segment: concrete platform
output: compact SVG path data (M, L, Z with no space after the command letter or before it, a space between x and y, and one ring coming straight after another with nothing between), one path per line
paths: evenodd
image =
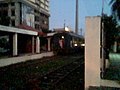
M90 86L88 90L120 90L120 83L116 82L118 81L109 80L105 80L101 79L100 86L101 87L95 86Z
M24 62L30 60L37 59L45 57L53 56L54 55L53 52L46 52L44 53L31 55L27 55L14 57L8 58L0 59L0 67L1 67L13 64L21 62Z
M103 86L109 87L120 88L120 83L116 82L118 81L108 80L101 80L101 86L105 87Z

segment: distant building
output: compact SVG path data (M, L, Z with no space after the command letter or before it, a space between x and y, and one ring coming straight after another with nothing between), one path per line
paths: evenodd
M40 31L47 32L49 29L49 15L50 17L49 10L49 0L0 0L0 24L3 25L15 27L19 27L19 28L21 27L28 26Z
M69 27L66 27L62 28L55 28L54 31L57 32L73 32Z
M66 30L63 28L55 28L54 31L57 32L64 32Z

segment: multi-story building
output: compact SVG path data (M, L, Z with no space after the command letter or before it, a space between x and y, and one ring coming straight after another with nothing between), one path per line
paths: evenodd
M0 0L0 24L10 26L16 27L21 26L29 26L35 29L40 31L47 32L49 29L49 15L50 17L49 10L49 0Z

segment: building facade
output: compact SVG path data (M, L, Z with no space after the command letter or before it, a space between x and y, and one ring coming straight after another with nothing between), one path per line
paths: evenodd
M0 0L0 24L3 25L15 27L24 25L25 26L29 26L37 30L44 32L48 32L49 28L49 15L50 17L49 10L49 0Z

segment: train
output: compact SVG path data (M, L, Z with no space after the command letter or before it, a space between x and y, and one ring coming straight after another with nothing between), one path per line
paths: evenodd
M58 54L63 55L76 53L83 52L83 48L84 49L81 45L84 43L84 39L83 36L75 34L76 33L70 32L61 32L54 34L52 39L53 49L54 54Z

